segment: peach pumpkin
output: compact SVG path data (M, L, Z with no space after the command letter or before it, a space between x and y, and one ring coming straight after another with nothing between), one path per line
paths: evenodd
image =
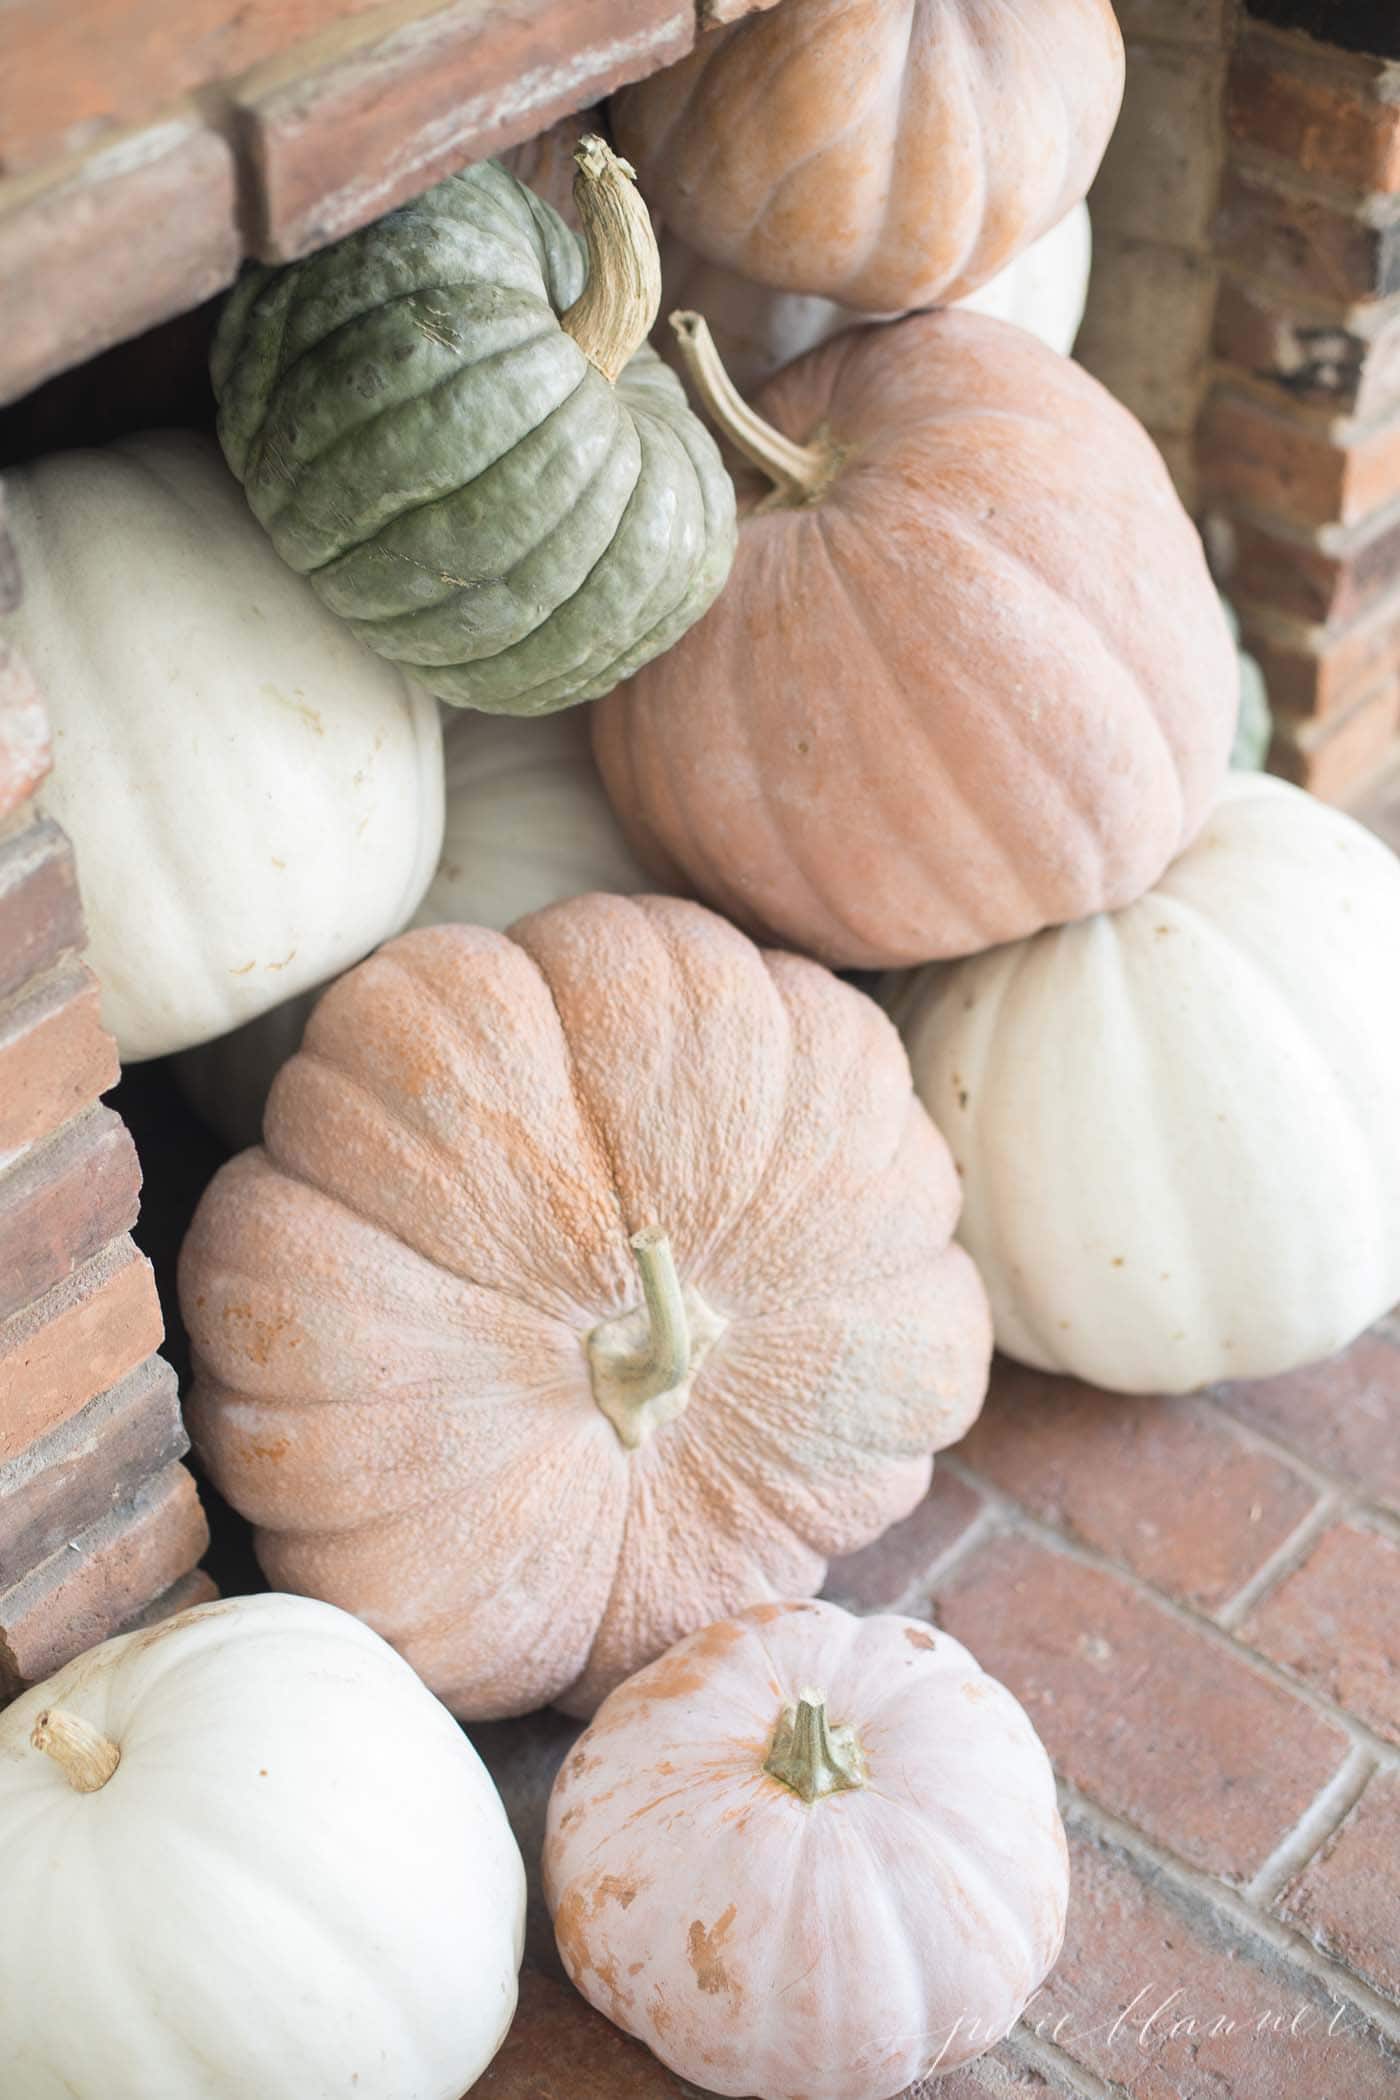
M734 918L839 965L880 966L965 954L1138 898L1197 833L1226 769L1239 695L1235 649L1196 533L1146 432L1093 378L1018 328L980 315L949 310L849 332L783 369L748 409L729 388L702 321L677 317L695 380L728 438L764 468L778 495L742 490L740 543L726 591L700 624L595 709L595 750L610 798L635 849L668 888L693 891Z
M558 1775L549 1805L543 1872L560 1952L571 1979L589 2000L683 2077L708 2090L769 2100L879 2100L985 2052L1009 2030L1056 1960L1064 1931L1068 1862L1050 1763L1022 1708L952 1637L903 1616L856 1619L829 1603L764 1604L688 1638L610 1695Z
M927 1490L933 1450L960 1436L980 1406L991 1347L986 1301L970 1259L950 1241L960 1197L948 1150L916 1099L898 1035L873 1002L807 960L762 952L699 905L593 894L526 917L508 935L452 925L403 934L326 991L268 1098L263 1145L229 1162L204 1196L181 1255L180 1297L197 1364L190 1428L218 1488L253 1521L269 1579L350 1609L390 1640L459 1716L484 1719L558 1701L578 1713L686 1631L754 1600L817 1590L827 1563L909 1511Z
M617 145L636 166L641 189L667 226L700 255L759 283L886 314L958 299L987 281L1086 195L1117 117L1125 76L1122 38L1108 0L790 0L708 33L680 63L614 95L609 109Z

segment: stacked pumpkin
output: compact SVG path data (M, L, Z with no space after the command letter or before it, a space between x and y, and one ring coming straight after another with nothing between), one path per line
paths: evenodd
M180 1294L198 1365L189 1421L211 1477L252 1523L270 1581L354 1615L263 1599L264 1627L346 1648L348 1677L398 1670L370 1626L466 1721L558 1704L593 1723L555 1791L544 1867L563 1957L579 1989L687 2078L721 2093L876 2100L999 2039L1054 1963L1064 1922L1065 1853L1047 1761L1019 1708L946 1635L811 1604L828 1564L911 1511L982 1401L991 1346L1134 1393L1277 1370L1340 1346L1400 1295L1400 992L1387 965L1400 919L1400 871L1359 828L1276 781L1226 773L1241 695L1236 642L1161 460L1135 420L1064 356L1083 299L1085 193L1119 104L1123 51L1107 0L987 9L959 0L790 0L707 35L682 65L616 97L611 121L640 178L591 133L576 144L578 234L515 174L485 163L301 264L247 273L223 313L213 364L226 473L198 440L168 436L32 469L13 508L29 585L23 637L69 743L57 794L86 875L108 1010L128 1057L185 1050L184 1081L214 1123L254 1142L215 1177L184 1246ZM410 1753L391 1784L456 1799L455 1853L421 1864L425 1904L393 1925L403 1960L446 1933L464 1962L482 1919L453 1911L475 1845L495 1906L486 1982L468 2020L430 1962L422 2059L399 2058L368 2021L254 2066L230 2033L181 2094L335 2091L350 2051L381 2047L381 2092L455 2097L500 2039L518 1956L519 1882L471 1767L401 1670ZM157 1667L122 1642L0 1720L18 1785L92 1792L140 1783L145 1703L236 1700L242 1621L190 1615ZM856 1999L820 1893L837 1874L852 1930L896 1918L910 1956ZM293 1740L271 1701L266 1739L254 1704L226 1826L264 1828L257 1782ZM359 1758L351 1696L323 1754L355 1802L390 1769ZM666 278L717 311L674 314L675 374L648 344ZM90 2072L23 2029L36 2094ZM696 1976L721 1925L754 1988ZM140 2050L114 2100L164 2090ZM1037 333L975 308L1033 300ZM339 1903L313 1844L304 1888ZM886 971L879 1002L834 973ZM142 788L112 797L113 752Z

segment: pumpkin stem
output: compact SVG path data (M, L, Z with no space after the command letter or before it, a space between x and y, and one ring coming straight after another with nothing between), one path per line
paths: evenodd
M724 367L706 320L696 312L676 311L669 317L691 380L709 418L734 447L771 479L780 496L796 504L814 499L825 488L840 461L834 448L825 444L801 445L790 439L758 415L741 397Z
M709 1309L698 1293L681 1285L667 1235L654 1224L630 1237L642 1285L644 1306L596 1326L585 1340L595 1402L612 1423L624 1447L637 1449L655 1429L676 1416L686 1407L694 1374L727 1322Z
M635 171L595 135L583 137L575 152L574 202L583 226L588 258L588 277L582 294L561 317L561 327L573 337L587 359L613 384L645 339L656 321L661 295L660 257L649 212L635 185Z
M121 1760L121 1752L113 1741L80 1717L62 1709L47 1709L38 1716L30 1736L31 1746L53 1758L73 1788L82 1793L97 1792L111 1779Z
M827 1795L866 1784L865 1760L854 1731L846 1726L832 1726L827 1719L825 1693L810 1687L803 1689L795 1706L785 1707L773 1737L763 1769L810 1804Z

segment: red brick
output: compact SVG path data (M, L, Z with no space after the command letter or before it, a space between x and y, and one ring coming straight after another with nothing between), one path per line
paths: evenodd
M1360 1799L1320 1851L1278 1897L1275 1908L1326 1955L1338 1961L1394 1999L1400 2000L1400 1880L1394 1868L1400 1857L1400 1773L1393 1771L1375 1776Z
M1384 298L1400 289L1400 222L1376 226L1358 214L1317 198L1273 187L1259 177L1233 169L1224 176L1214 244L1221 259L1256 282L1261 280L1286 293L1299 293L1346 308L1355 302Z
M13 646L0 638L0 822L25 803L50 769L51 755L48 719L39 692L25 659ZM4 596L5 580L0 573L0 599ZM0 560L6 545L0 532Z
M34 190L25 178L22 198L8 197L0 184L0 280L6 289L6 327L0 337L0 402L20 396L48 376L209 297L233 280L240 261L233 158L224 139L194 118L165 121L93 155L51 185Z
M0 1467L76 1413L96 1393L113 1385L158 1348L164 1333L152 1268L127 1236L113 1240L65 1281L0 1324Z
M192 1476L178 1463L144 1485L125 1508L110 1513L0 1595L0 1699L10 1697L118 1630L189 1572L208 1546L208 1530Z
M46 1136L115 1084L120 1075L115 1042L101 1024L99 984L91 972L74 954L24 988L0 1012L0 1159Z
M1336 1702L1390 1740L1400 1743L1400 1545L1378 1532L1353 1523L1339 1523L1321 1535L1304 1562L1266 1595L1240 1629L1240 1638Z
M1317 1495L1293 1468L1249 1445L1225 1418L1199 1399L1131 1401L1064 1378L1054 1378L998 1360L983 1413L959 1448L960 1459L1039 1516L1123 1563L1159 1588L1203 1608L1216 1608L1232 1597L1316 1505Z
M1299 721L1276 708L1268 769L1303 786L1324 801L1341 802L1386 761L1400 723L1400 676L1397 672L1337 716L1320 721Z
M930 1493L909 1517L892 1527L868 1547L831 1563L823 1595L859 1612L890 1611L916 1587L934 1564L957 1545L986 1508L985 1498L959 1477L938 1464Z
M690 2100L695 2089L660 2064L643 2045L623 2033L566 1984L526 1968L520 1979L520 1998L514 2022L498 2054L471 2089L472 2100Z
M1326 428L1293 412L1266 406L1245 394L1222 389L1213 395L1205 411L1198 440L1203 482L1216 497L1248 506L1252 511L1306 525L1356 524L1400 498L1400 421L1376 428L1347 445L1338 444Z
M188 1451L174 1372L159 1356L150 1358L10 1463L0 1467L0 1587L7 1586L134 1495L144 1481L174 1463Z
M136 125L192 90L235 75L333 23L377 5L377 0L195 0L175 10L157 0L88 0L80 7L53 5L51 0L11 0L0 14L0 174L11 175L55 158L89 151L111 128Z
M1400 516L1395 516L1339 551L1335 546L1337 528L1302 528L1290 536L1244 517L1235 521L1230 587L1233 595L1255 607L1264 607L1310 623L1330 623L1337 629L1368 614L1400 591Z
M1319 1365L1271 1379L1214 1388L1211 1398L1242 1422L1282 1443L1316 1468L1400 1514L1400 1333L1382 1326L1363 1336L1346 1351Z
M0 999L5 998L34 975L49 968L66 950L83 944L84 929L71 848L64 834L50 819L37 817L6 836L0 834Z
M1349 309L1344 318L1257 286L1242 284L1227 275L1222 279L1214 317L1213 350L1221 364L1239 369L1274 389L1281 402L1296 399L1325 410L1373 419L1400 409L1400 318L1391 307Z
M1238 49L1230 73L1226 117L1235 140L1270 151L1289 164L1290 171L1326 179L1361 193L1400 191L1400 102L1382 98L1378 73L1369 68L1342 67L1326 72L1290 62L1284 48L1273 41L1250 36Z
M1355 621L1339 628L1319 627L1298 619L1253 606L1241 596L1236 600L1246 645L1258 661L1266 679L1272 706L1283 714L1338 717L1376 688L1391 674L1400 658L1400 591L1399 587Z
M548 1798L559 1769L581 1731L581 1724L551 1710L515 1719L472 1726L471 1739L498 1789L525 1862L527 1885L525 1960L536 1968L563 1979L540 1873Z
M977 1547L937 1586L936 1618L1021 1700L1063 1776L1096 1800L1190 1863L1233 1881L1249 1880L1336 1770L1350 1746L1347 1735L1214 1636L1194 1629L1122 1580L1020 1537L1004 1536Z
M140 1631L169 1619L178 1613L217 1600L221 1594L217 1585L205 1571L197 1568L180 1578L158 1596L122 1622L119 1631L124 1633Z
M271 66L251 75L237 89L261 193L261 222L255 252L272 260L300 255L366 223L459 167L532 135L577 108L684 55L694 40L693 0L522 0L508 8L458 0L441 11L400 26L312 74Z
M101 1107L86 1111L44 1144L30 1148L0 1179L0 1320L43 1296L87 1262L112 1239L130 1230L136 1219L141 1176L134 1145L118 1117Z
M1374 2100L1394 2100L1397 2062L1383 2038L1359 2010L1332 1997L1320 1981L1263 1942L1115 1848L1072 1826L1070 1909L1065 1946L1059 1964L1027 2013L1024 2025L1131 2100Z

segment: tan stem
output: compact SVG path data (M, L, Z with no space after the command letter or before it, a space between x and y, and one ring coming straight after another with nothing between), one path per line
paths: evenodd
M834 1727L828 1722L824 1692L804 1687L795 1706L784 1709L771 1742L764 1770L810 1804L831 1793L861 1787L866 1783L864 1758L852 1728Z
M642 1228L629 1241L637 1262L648 1317L649 1347L632 1364L622 1363L614 1366L637 1409L682 1385L690 1370L691 1346L685 1303L668 1237L659 1225Z
M115 1743L79 1716L61 1709L47 1709L38 1716L30 1735L31 1745L53 1759L75 1790L86 1794L98 1791L112 1778L121 1760L121 1752Z
M635 171L595 135L583 137L575 153L574 201L583 227L588 256L588 278L583 292L561 318L561 327L574 338L588 361L614 383L655 324L661 297L660 259L650 215L635 185Z
M740 453L758 467L783 495L794 501L807 501L818 495L830 480L838 461L833 447L824 444L800 445L761 418L741 397L725 369L706 320L696 312L677 311L669 317L693 385L711 421Z

